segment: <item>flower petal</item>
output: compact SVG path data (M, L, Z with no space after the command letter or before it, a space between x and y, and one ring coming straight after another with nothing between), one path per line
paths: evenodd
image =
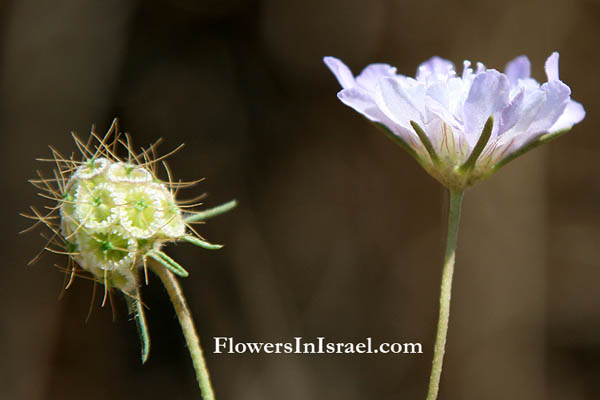
M391 66L387 64L379 63L374 63L376 64L371 64L364 68L362 72L356 77L356 83L366 89L373 91L375 90L378 80L384 77L392 77L396 75L396 68Z
M369 119L376 122L384 122L385 119L383 113L378 109L376 104L371 95L363 89L356 87L342 90L338 94L338 98L345 104L363 115Z
M530 77L531 69L531 64L527 56L522 55L508 62L505 68L505 72L508 77L513 85L516 85L519 79L525 79Z
M545 63L545 71L549 82L551 81L555 81L559 80L559 52L553 52L547 59Z
M425 100L426 109L430 112L434 114L453 128L462 131L463 127L462 121L458 118L457 111L458 107L462 104L460 99L464 99L464 91L462 78L452 78L445 82L435 82L427 88L427 96Z
M465 134L470 146L474 146L478 139L487 120L491 115L495 116L507 106L509 102L510 83L506 75L502 74L495 70L488 70L477 75L474 80L464 105L464 116ZM494 118L498 121L500 118Z
M425 95L425 85L413 84L409 83L402 85L399 80L391 78L385 78L379 81L379 90L376 96L376 100L379 107L390 119L407 129L411 130L410 120L419 123L423 123L423 115L421 111L424 109Z
M560 81L556 80L545 83L540 87L546 94L546 100L539 111L535 121L531 125L528 129L528 133L536 135L546 133L555 123L564 112L568 102L571 91L569 87Z
M549 130L550 132L554 132L559 131L565 129L570 129L574 125L582 121L586 114L585 110L581 104L575 101L570 100L567 104L565 109L563 113Z
M540 110L546 101L546 92L540 89L536 90L525 94L521 108L518 116L518 120L514 126L497 137L497 140L495 145L497 153L502 154L502 158L507 157L528 142L531 135L527 134L529 128L538 115Z
M479 74L486 71L487 69L483 63L479 62L477 62L476 69L476 74Z
M419 65L417 70L416 79L419 81L424 81L428 80L432 78L436 80L445 80L456 75L454 64L448 60L435 56Z
M462 79L464 80L471 79L471 78L473 74L473 70L471 66L471 62L468 60L464 60L463 63Z
M412 131L412 127L408 129L402 127L387 116L378 106L370 93L360 88L356 87L354 88L344 89L338 93L338 97L343 103L352 108L370 120L385 125L390 131L409 143L417 134Z
M335 76L340 84L344 89L353 87L355 84L354 76L348 67L340 60L334 57L324 57L323 61L332 72Z
M507 156L536 138L548 132L558 119L564 112L569 101L570 89L566 85L559 81L554 81L543 84L540 89L532 93L526 97L524 109L519 121L515 127L500 137L499 142L504 143L511 142L509 150L504 154Z
M503 142L511 140L520 135L525 133L538 116L539 112L546 100L546 92L540 89L534 91L527 94L524 98L518 118L518 120L513 127L499 137L499 141Z
M522 112L524 106L525 92L525 88L521 88L517 94L513 98L508 105L502 112L499 124L497 135L501 135L505 132L512 128L518 122Z

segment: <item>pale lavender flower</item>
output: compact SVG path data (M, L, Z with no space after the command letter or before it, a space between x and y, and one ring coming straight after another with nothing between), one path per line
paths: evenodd
M570 99L571 89L559 79L558 64L559 54L555 51L544 63L548 82L541 84L530 76L530 62L526 56L518 57L508 63L503 74L480 63L473 69L469 61L464 61L462 74L458 75L454 66L450 61L435 56L419 66L415 78L397 74L395 68L386 64L370 64L356 78L345 64L333 57L325 57L324 61L337 78L343 89L338 94L338 98L370 120L385 128L397 142L410 152L429 173L451 190L460 190L483 179L520 154L565 132L585 117L583 105Z

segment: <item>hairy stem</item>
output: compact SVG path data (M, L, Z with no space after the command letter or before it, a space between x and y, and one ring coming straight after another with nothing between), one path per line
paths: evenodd
M460 217L460 211L464 191L450 191L450 202L448 219L447 238L441 285L439 317L430 379L427 400L436 400L438 395L447 335L449 321L452 283L454 268L458 229Z
M203 400L213 400L215 398L203 353L191 314L184 295L177 279L172 272L160 265L151 263L150 267L153 271L161 280L167 291L173 305L186 341L196 374L196 377L200 388Z

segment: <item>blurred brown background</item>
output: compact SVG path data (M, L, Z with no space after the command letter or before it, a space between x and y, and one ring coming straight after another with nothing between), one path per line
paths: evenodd
M169 161L174 172L181 179L207 178L192 194L208 191L207 207L237 197L240 207L200 228L205 237L227 245L218 253L181 245L167 250L192 272L183 283L204 343L218 399L424 399L437 317L445 201L443 190L414 161L334 96L340 87L320 59L327 55L338 56L357 72L368 63L379 61L396 65L401 73L412 75L420 62L436 53L461 65L464 58L501 69L511 57L529 54L537 80L544 80L543 61L554 50L561 51L561 77L587 109L588 117L567 136L520 159L467 194L459 243L449 341L440 399L485 399L572 400L597 399L600 370L600 181L598 120L600 4L594 0L553 2L529 1L256 0L150 1L116 0L17 0L0 2L0 110L3 199L2 275L0 279L0 399L199 399L189 358L170 304L156 278L144 291L153 345L150 361L142 367L134 323L128 320L123 302L117 300L117 321L112 324L110 308L96 309L89 323L84 323L93 285L81 279L58 301L63 275L51 265L64 260L48 255L32 268L24 266L44 243L38 235L16 236L28 223L17 215L31 204L43 204L27 181L41 165L33 159L49 155L49 143L67 153L74 148L68 132L74 130L85 136L94 122L102 133L116 115L139 147L165 137L164 153L184 141L187 147ZM295 336L354 342L370 336L379 341L420 341L426 353L418 356L212 355L212 336L232 336L238 341L286 341Z

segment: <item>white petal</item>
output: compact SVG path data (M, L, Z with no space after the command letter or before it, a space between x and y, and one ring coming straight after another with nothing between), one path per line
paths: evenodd
M425 100L426 109L441 119L454 129L461 130L463 129L462 122L456 114L456 102L462 98L462 80L459 78L453 78L445 82L437 82L431 85L427 89L427 96Z
M473 76L473 70L471 67L471 62L468 60L464 60L463 63L463 67L462 78L463 80L471 77L472 74Z
M479 74L486 71L487 69L483 63L479 62L477 62L476 73L477 74Z
M559 52L553 52L547 59L545 63L545 71L547 76L548 82L553 81L559 80Z
M540 110L544 104L547 96L545 91L539 89L526 95L523 101L523 103L517 123L507 132L500 137L504 140L507 141L517 136L526 132L538 115Z
M518 121L513 127L498 137L497 141L497 145L500 150L504 146L509 146L508 150L503 151L505 157L517 150L528 141L531 136L527 133L528 129L537 117L546 100L546 92L540 89L539 89L529 93L527 93L524 98Z
M504 75L495 70L488 70L477 75L474 80L464 105L464 116L465 132L468 142L472 147L476 143L488 118L493 115L499 120L496 114L500 112L508 105L509 101L510 84L508 78Z
M570 128L574 125L582 121L586 114L585 110L581 104L570 99L563 113L559 118L549 130L549 132L554 132Z
M369 119L376 122L383 122L382 119L383 113L378 109L376 104L372 97L372 95L360 88L356 87L354 88L344 89L338 93L338 98L345 104L362 114Z
M456 75L454 64L448 60L435 56L421 64L420 64L417 70L416 79L420 81L423 81L431 79L440 80L445 80Z
M501 135L505 132L512 128L518 122L522 112L524 106L525 92L525 88L521 88L519 92L514 96L510 103L502 112L499 124L497 135Z
M373 99L371 94L360 88L356 87L355 88L345 89L338 93L338 97L342 102L360 113L368 119L374 122L380 123L387 127L392 132L406 141L410 143L411 139L416 136L411 127L407 129L402 127L387 116L378 106Z
M352 73L348 67L340 60L334 57L324 57L323 60L324 62L336 77L341 86L345 89L355 86L355 81Z
M519 79L525 79L530 77L531 69L531 65L529 60L527 56L522 55L512 60L507 64L505 68L505 72L508 77L513 85L517 84Z
M559 81L553 81L544 84L539 90L527 96L523 114L515 127L501 137L504 143L511 141L510 149L505 154L506 156L538 137L548 132L558 119L564 112L569 101L570 89L566 85Z
M376 100L379 107L390 119L407 129L411 130L410 121L415 121L422 124L425 99L425 86L406 81L403 85L399 80L391 78L385 78L379 81L379 89L377 93Z
M571 92L569 87L560 81L552 81L542 85L541 89L546 92L546 99L535 120L528 129L528 132L533 134L544 133L550 129L564 112Z
M395 76L396 72L396 68L386 64L378 63L374 63L376 64L371 64L364 68L362 72L356 77L356 83L366 89L373 91L376 89L377 81L384 77L388 77Z
M518 82L518 86L513 88L515 91L520 89L523 88L525 89L526 95L540 88L540 84L535 79L531 78L523 78L525 79L520 79Z

